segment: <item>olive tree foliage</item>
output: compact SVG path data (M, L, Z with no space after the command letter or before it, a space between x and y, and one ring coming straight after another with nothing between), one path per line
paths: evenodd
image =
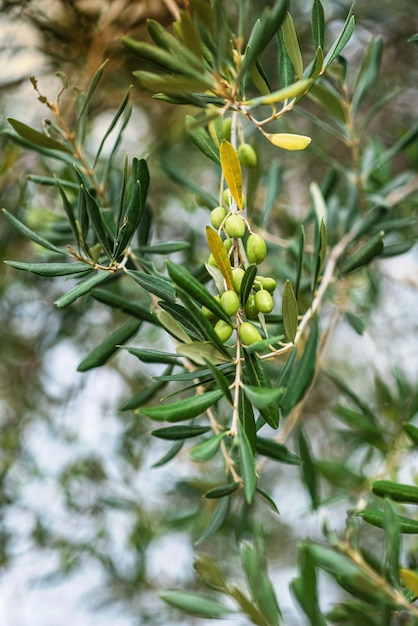
M132 123L131 86L127 87L94 152L89 137L90 116L106 80L106 61L95 71L87 88L68 106L71 77L59 72L61 86L55 99L45 96L40 79L30 79L47 116L42 130L11 117L3 132L11 141L42 156L50 172L30 174L30 182L48 190L55 200L51 217L32 229L23 212L4 209L4 217L34 245L25 260L7 260L9 267L56 281L61 290L54 303L62 314L77 307L81 319L102 308L111 310L112 327L78 363L80 373L102 367L113 357L138 369L139 388L120 403L126 425L123 442L125 456L135 468L135 449L146 450L152 438L160 443L155 467L170 466L172 475L187 462L187 479L179 475L174 494L165 494L170 512L157 518L160 529L186 529L196 545L196 585L154 590L170 607L204 619L243 617L247 622L263 626L283 623L280 592L268 575L269 558L280 571L272 545L283 530L280 513L292 514L291 498L276 502L273 489L280 478L303 485L311 511L342 499L346 505L338 531L324 521L322 541L305 537L298 542L298 570L290 584L295 602L309 624L418 624L417 519L418 490L414 475L398 475L416 453L418 397L412 380L397 370L389 382L377 374L367 394L353 372L364 367L363 355L332 368L327 365L327 349L338 350L337 324L363 336L377 304L380 286L379 259L406 254L415 243L417 183L414 143L418 135L417 121L383 139L375 131L376 121L399 92L381 87L382 37L370 38L358 67L352 68L344 55L355 32L355 6L350 7L337 33L328 35L323 4L314 0L309 17L310 37L299 37L291 3L279 0L263 8L258 2L189 1L169 26L149 18L143 41L126 33L120 38L143 98L151 97L183 116L188 156L162 137L154 154L120 154ZM126 508L137 514L137 525L130 538L139 565L127 580L118 568L118 559L105 558L98 545L72 546L97 558L129 599L148 590L145 565L147 545L152 541L153 523L134 501L107 495L100 506ZM70 479L75 475L99 484L107 478L101 464L90 458L61 476L70 507L77 508ZM165 203L162 179L199 215L197 228L185 225ZM316 580L323 570L344 593L335 605L325 607ZM40 545L61 546L39 519L33 534ZM238 552L241 575L227 564Z

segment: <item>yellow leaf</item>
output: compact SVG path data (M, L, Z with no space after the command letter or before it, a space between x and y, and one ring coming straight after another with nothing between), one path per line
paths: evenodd
M311 142L311 138L307 136L295 134L285 133L278 133L272 134L266 133L266 138L274 145L283 149L293 151L302 150L308 147Z
M418 596L418 574L413 571L408 569L400 568L400 574L402 582L403 582L414 595Z
M223 140L220 147L220 158L222 171L231 194L239 209L242 210L242 173L237 151L235 149L229 141Z
M206 226L206 234L209 248L220 271L227 284L228 289L234 289L233 285L232 270L229 257L222 240L218 233L212 227Z

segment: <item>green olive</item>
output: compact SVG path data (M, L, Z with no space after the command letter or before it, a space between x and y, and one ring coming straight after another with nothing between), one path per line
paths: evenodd
M227 252L229 252L231 248L233 243L233 239L231 238L227 238L223 241L223 245Z
M273 299L269 291L265 290L266 289L262 289L255 294L255 303L260 313L269 313L273 310L274 304Z
M265 259L267 252L266 242L260 235L256 234L252 234L247 238L246 248L247 258L250 263L260 264Z
M226 290L221 296L221 303L222 307L227 315L231 316L235 315L240 307L240 302L238 294L233 290Z
M257 289L264 289L270 292L271 293L275 290L277 285L276 281L272 278L270 277L266 277L257 275L254 282L254 288Z
M246 225L244 219L240 215L236 214L232 214L226 219L224 227L226 232L229 237L236 238L241 238L244 234L246 229Z
M249 143L243 143L238 146L238 151L237 149L239 159L242 166L248 168L252 168L256 167L257 163L257 155L254 149Z
M241 342L245 345L250 345L263 340L259 332L254 326L254 325L249 322L243 322L239 328L239 335Z
M223 192L223 199L225 203L225 204L230 205L232 196L231 195L229 189L225 189ZM246 198L244 194L243 194L241 200L242 198L242 208L244 209L246 205Z
M223 138L228 141L232 140L231 139L231 133L232 119L230 118L226 118L223 123L222 130Z
M227 210L222 206L218 206L213 209L210 214L210 220L213 227L217 229L220 227L225 218L227 214Z
M214 257L212 253L211 252L206 262L209 265L216 267L218 267Z
M223 320L218 320L218 321L215 326L214 329L219 338L222 342L226 342L231 336L233 331L233 329L232 325L227 322Z
M247 318L251 319L255 319L258 315L259 311L256 304L254 294L250 294L248 298L247 302L245 306L245 311Z
M213 320L216 319L216 315L209 309L205 306L203 305L201 308L203 315L209 319Z
M239 295L240 291L242 282L244 274L245 274L244 270L241 268L234 268L232 271L232 275L233 285L235 290Z

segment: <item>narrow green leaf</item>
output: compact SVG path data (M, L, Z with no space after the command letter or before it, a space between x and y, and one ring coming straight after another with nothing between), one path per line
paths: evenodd
M344 314L347 320L350 325L355 331L358 335L363 335L367 327L367 323L365 319L351 312L348 311Z
M38 275L47 277L66 276L90 271L92 269L88 264L80 262L54 263L28 263L12 261L5 261L6 264L13 268L31 272Z
M230 384L224 373L209 359L203 357L209 369L213 376L215 382L217 386L222 392L224 396L231 405L233 405L233 401L231 392L230 388Z
M279 462L294 465L300 465L302 461L300 457L289 451L285 445L277 442L272 439L269 439L257 436L256 443L256 450L258 454L268 457Z
M203 413L217 402L223 395L221 391L217 390L213 390L184 399L174 403L157 406L139 408L138 412L152 419L159 421L163 421L176 422L191 419Z
M280 28L277 33L277 38L279 50L279 73L280 83L282 87L286 87L292 84L294 80L294 68L291 60L287 51L284 39L283 30Z
M285 16L288 5L288 0L276 0L272 8L265 8L260 19L256 21L251 32L248 43L237 80L238 82L243 75L253 64L257 60L272 38L276 34L280 27Z
M245 307L252 289L255 278L257 274L257 264L250 264L246 269L241 283L240 292L240 299L243 307Z
M324 63L325 67L329 67L334 60L341 52L351 37L354 30L355 24L355 20L353 14L352 16L354 4L351 7L348 15L341 31L337 38L331 47L325 58Z
M187 249L189 249L191 245L190 242L183 241L179 241L173 242L168 241L168 242L155 243L150 245L141 245L139 248L140 253L159 254L164 255L169 254Z
M128 106L130 94L131 87L130 85L122 101L114 115L102 139L96 154L93 164L92 169L96 166L106 141L112 132L121 117Z
M205 462L211 460L215 456L219 449L221 442L227 434L225 431L216 435L214 435L202 442L203 443L198 444L191 449L189 455L192 460L198 462Z
M151 431L151 435L161 439L174 441L183 440L199 436L211 430L210 426L184 426L180 425L178 426L174 426L162 428L155 430Z
M283 170L280 161L275 158L270 164L267 171L265 190L262 212L261 225L264 225L268 222L271 211L280 194L282 186Z
M166 264L168 272L174 283L183 289L188 294L201 304L205 306L218 317L228 322L231 321L221 306L203 285L184 268L168 260Z
M145 363L178 364L180 363L177 355L168 353L161 351L156 350L148 349L137 348L129 346L125 346L124 349L128 351L131 355L136 357L140 360Z
M229 495L239 489L239 483L230 483L212 488L203 494L205 498L211 499L215 499L222 498Z
M239 428L239 451L241 470L244 487L245 498L248 504L251 504L253 499L257 482L257 478L254 455L253 451L248 438L243 428L240 423Z
M74 239L77 243L78 247L80 244L79 237L79 233L76 222L75 213L74 209L66 194L64 189L60 182L59 182L57 178L57 185L59 189L61 196L63 204L64 209L66 213L73 235Z
M147 321L155 325L159 325L155 317L149 310L133 302L131 302L125 297L107 290L99 289L94 289L90 292L90 296L102 303L114 308L121 310L123 312L141 320Z
M41 147L50 150L54 150L66 152L71 154L71 151L64 145L50 137L33 129L25 124L15 119L8 117L10 118L6 118L17 134L35 147Z
M383 49L383 38L380 36L372 39L367 48L354 88L351 104L353 112L354 114L355 112L367 93L369 93L379 76Z
M237 206L241 211L243 207L242 202L242 174L241 167L237 151L235 149L229 141L223 140L220 147L220 161L222 170L226 183Z
M262 388L254 386L247 385L243 385L244 392L247 397L255 407L259 409L263 409L273 404L282 396L284 392L283 388L276 389L268 388Z
M38 235L30 229L22 222L15 217L5 209L3 209L3 212L6 217L19 232L25 237L44 248L56 253L60 255L68 256L68 253L59 248Z
M308 390L314 378L316 369L316 356L318 343L319 327L317 318L315 318L308 336L303 354L297 363L287 384L280 380L280 386L287 387L284 395L282 399L279 403L283 413L283 415L287 415L302 399Z
M193 76L185 76L182 74L165 74L161 75L143 70L137 70L132 73L138 80L143 87L156 94L162 93L175 96L177 93L181 96L187 92L204 91L213 87L212 82L206 78Z
M105 271L95 271L95 273L59 298L55 302L57 308L64 308L72 303L80 297L88 293L100 283L108 279L109 277L109 273Z
M310 497L313 509L317 508L320 502L318 491L317 478L315 466L311 454L310 447L302 429L300 427L298 434L299 455L302 461L301 469L303 482L306 487Z
M175 290L171 281L164 276L160 275L153 275L135 270L126 270L127 274L132 277L134 281L147 291L156 295L164 300L166 300L174 302L175 298Z
M316 49L319 47L324 48L325 23L324 16L324 10L320 0L314 0L312 10L311 19L312 17L311 23L314 45Z
M230 496L221 497L214 512L203 532L200 536L195 543L195 545L199 545L207 540L214 535L221 527L224 523L227 518L229 512L230 504Z
M196 119L190 115L185 116L185 130L187 134L199 150L214 162L220 165L219 151L206 129L202 128L194 128L196 124Z
M271 389L272 387L269 377L262 363L256 355L246 351L245 356L245 376L246 382L255 387L262 388ZM273 428L276 429L279 423L279 417L278 402L276 401L264 408L260 408L260 413L265 421Z
M344 275L348 274L358 269L367 265L378 256L381 255L384 247L384 232L381 231L369 239L370 240L363 245L341 263L340 269L340 273Z
M286 13L281 26L283 34L283 38L286 49L295 71L297 77L301 79L303 75L303 63L298 39L293 20L289 12Z
M291 282L287 279L284 286L282 301L282 310L284 330L289 341L293 342L296 336L298 327L298 306Z
M253 407L250 401L241 387L239 391L238 406L239 419L243 429L246 434L254 455L256 450L256 426Z
M174 607L193 615L204 618L221 619L229 615L234 612L216 600L208 596L199 593L179 590L166 590L159 593L159 597L164 601Z
M404 422L403 427L404 430L413 442L415 446L418 446L418 427L414 426L413 424L405 423Z
M336 92L328 85L320 83L317 83L312 86L308 93L308 98L326 109L335 121L345 124L346 120L346 113L338 93Z
M134 320L128 322L123 326L114 332L104 341L90 352L80 363L77 368L77 371L84 372L96 367L104 365L113 354L117 351L119 347L134 335L140 327L143 322Z
M108 257L112 257L112 252L110 248L107 234L100 208L98 203L91 193L82 184L81 188L85 198L87 212L95 232L98 240L102 246Z
M294 291L296 300L298 299L302 278L303 269L304 265L305 237L305 230L302 224L300 227L300 234L297 267L295 285L295 289Z
M399 564L401 545L401 536L399 520L394 506L390 500L386 498L384 508L384 516L383 514L384 523L386 555L386 568L388 577L391 582L396 588L400 589L399 568Z
M289 85L278 90L245 102L245 106L252 109L262 105L271 105L303 95L313 85L312 80L308 79L303 79Z
M274 513L279 514L280 514L280 512L276 504L270 495L264 490L259 487L256 487L256 495L261 498L264 502Z
M182 441L178 441L174 443L163 457L153 464L152 468L162 467L174 458L175 458L182 448L184 444L184 440Z
M92 79L86 94L82 94L82 104L78 112L77 117L74 124L73 130L77 133L81 127L85 125L85 118L87 111L88 106L92 97L101 78L105 67L108 61L109 60L105 60L99 67L95 73Z
M360 511L355 514L360 517L365 521L370 524L380 528L384 528L384 516L383 512L376 509L371 508L367 508ZM418 534L418 521L413 519L408 518L404 516L399 515L398 517L400 530L402 534Z
M398 502L418 504L418 487L412 485L397 483L385 480L373 481L372 488L373 493L381 497L386 497Z

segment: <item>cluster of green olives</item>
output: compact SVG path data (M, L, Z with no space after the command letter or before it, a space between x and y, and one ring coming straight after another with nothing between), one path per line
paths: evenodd
M236 262L237 257L240 261L239 266L232 267L232 285L219 296L214 296L219 302L226 313L231 318L237 316L235 325L222 320L217 320L214 327L215 331L222 342L226 342L231 336L236 325L241 342L247 346L262 340L261 334L250 320L255 320L260 314L269 314L273 309L274 303L272 294L276 287L276 282L273 278L260 275L256 276L250 293L244 308L240 300L241 285L245 272L244 268L249 264L261 264L266 257L267 251L266 243L261 235L249 231L243 246L239 245L237 240L241 240L246 234L248 229L248 224L241 214L229 211L223 206L218 206L211 211L210 218L212 226L224 235L223 243L226 250ZM212 313L203 306L203 313L215 320ZM208 264L217 266L212 254L208 258ZM238 250L238 255L234 253Z

